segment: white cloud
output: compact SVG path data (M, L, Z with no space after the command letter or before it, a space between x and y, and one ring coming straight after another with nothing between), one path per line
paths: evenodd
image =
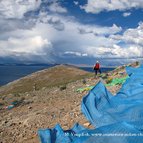
M1 0L0 3L0 16L4 18L23 18L23 17L26 12L36 10L38 7L39 9L40 3L41 5L41 0L29 0L25 1L21 0Z
M62 13L66 13L67 11L67 9L61 6L58 2L55 2L51 4L48 8L51 12Z
M110 38L126 42L128 44L133 44L141 46L143 46L143 41L142 43L143 39L143 22L140 22L137 28L130 28L126 30L123 34L124 35L111 35Z
M11 27L14 30L9 30L2 33L0 37L0 56L12 56L14 57L18 55L20 59L26 56L26 55L34 59L33 56L35 55L39 56L39 58L43 60L48 61L55 58L61 58L64 56L73 55L73 57L83 57L85 58L90 57L113 58L120 57L118 58L126 57L141 56L143 36L143 25L141 22L138 27L133 29L129 29L123 32L123 29L115 24L109 27L105 26L89 25L84 25L78 22L74 19L70 17L63 17L56 13L48 14L45 12L41 12L36 19L30 19L35 22L29 27L25 26L24 27L26 28L22 28L23 26ZM127 44L120 46L119 42L124 42ZM25 25L25 21L22 22ZM121 34L119 33L124 32Z
M71 51L67 51L63 53L65 54L64 55L77 56L81 57L85 57L89 55L87 53L83 53Z
M122 16L127 17L131 15L131 13L130 12L126 12L122 14L124 15Z
M94 26L90 26L92 25L86 26L84 24L83 28L81 25L79 28L79 32L82 34L93 33L95 35L107 35L114 34L120 32L121 32L122 28L117 26L116 24L112 24L114 25L111 27L106 27Z
M143 42L142 44L143 38L143 23L140 23L138 27L134 29L129 29L124 32L123 37L126 39L122 39L125 41L131 43L137 44L143 46Z
M79 2L77 1L73 1L75 5L79 5Z
M54 28L58 30L64 30L65 26L64 23L62 23L60 19L56 17L55 19L55 17L51 17L48 21L49 24L53 25Z
M40 36L32 36L34 37L30 37L24 38L26 37L16 38L11 37L7 39L9 40L0 40L1 45L0 46L0 52L1 56L7 56L8 54L12 55L10 54L16 54L17 56L17 54L21 55L25 54L30 55L44 55L45 53L45 48L52 48L52 45L50 41L47 40L49 39L44 39Z
M103 27L86 25L86 26L79 23L75 21L69 17L63 17L55 15L47 15L41 12L35 26L34 25L32 29L15 29L12 31L10 31L3 33L4 40L0 41L1 43L0 48L2 49L0 53L0 56L3 50L4 50L7 55L13 55L18 53L22 55L24 54L22 53L29 55L41 55L45 52L51 53L51 51L53 52L55 56L61 56L67 51L74 51L76 56L87 56L88 54L85 50L89 47L95 46L97 47L102 45L103 46L110 46L117 43L115 39L105 37L106 34L110 35L118 32L122 29L121 28L114 25L111 27ZM93 30L97 32L90 34L80 34L78 30L80 27L84 29L95 29ZM43 56L46 60L51 56ZM61 25L65 26L63 27L61 31ZM52 51L50 48L52 45ZM103 42L101 44L101 41L105 41ZM98 33L97 36L95 33Z
M122 47L118 45L114 44L116 45L114 45L111 47L90 47L87 49L87 53L88 53L92 56L102 58L126 58L137 57L141 57L142 55L142 47L135 45L131 45L126 47ZM94 50L94 55L93 53Z
M87 12L94 13L98 13L102 11L111 11L118 10L122 11L131 9L132 8L143 8L143 1L141 0L89 0L86 2L88 3L83 6L79 6Z

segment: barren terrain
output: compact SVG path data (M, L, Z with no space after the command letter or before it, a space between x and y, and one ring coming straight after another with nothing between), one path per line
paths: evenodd
M92 128L92 127L85 118L81 111L80 107L81 101L83 96L87 94L90 91L77 92L78 88L91 86L96 85L97 82L101 80L103 83L107 83L111 79L118 77L126 77L125 66L120 67L114 70L99 76L99 75L95 78L93 73L89 73L87 72L71 66L60 65L52 68L43 70L32 74L20 79L6 85L0 88L0 143L38 143L39 141L37 134L37 130L41 128L52 128L58 123L65 129L69 129L77 122L85 126L85 127ZM108 88L114 95L120 89L121 85L117 85L113 86L109 86ZM10 104L15 105L10 109ZM133 66L137 66L134 63Z

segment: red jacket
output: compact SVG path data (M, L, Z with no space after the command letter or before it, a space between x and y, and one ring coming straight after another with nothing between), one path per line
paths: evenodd
M100 64L98 63L96 63L94 67L94 69L99 69L100 68Z

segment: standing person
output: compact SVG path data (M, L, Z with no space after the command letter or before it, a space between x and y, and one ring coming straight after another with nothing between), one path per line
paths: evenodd
M98 70L101 75L100 65L99 61L96 61L96 64L94 66L95 75L96 77Z

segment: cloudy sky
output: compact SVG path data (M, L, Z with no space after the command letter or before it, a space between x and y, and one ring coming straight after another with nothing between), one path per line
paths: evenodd
M93 64L97 59L104 65L115 65L142 59L143 51L143 0L0 0L0 63L61 63L84 64Z

